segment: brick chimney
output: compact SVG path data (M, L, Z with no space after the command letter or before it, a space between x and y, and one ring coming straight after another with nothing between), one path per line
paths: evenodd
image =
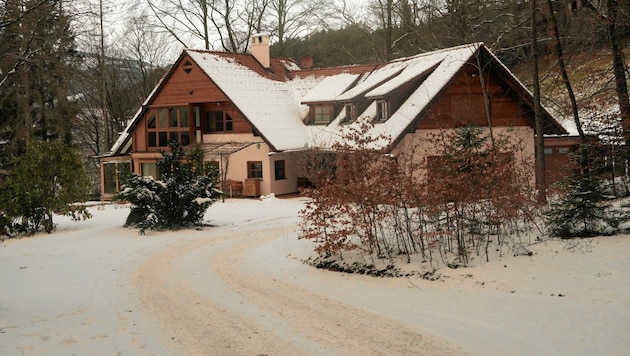
M251 44L250 42L251 53L254 57L264 68L268 69L270 66L269 40L269 35L265 33L259 33L251 36Z

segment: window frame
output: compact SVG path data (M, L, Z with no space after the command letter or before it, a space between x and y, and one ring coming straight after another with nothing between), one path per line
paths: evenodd
M376 107L376 121L379 122L384 122L388 120L389 118L389 105L388 100L384 99L379 99L375 101Z
M250 179L263 179L263 162L261 161L247 161L247 178Z
M205 111L204 126L204 134L225 133L230 133L234 131L234 120L232 116L231 112L224 110L209 110ZM217 113L222 113L219 120ZM217 128L220 126L220 129Z
M354 122L357 118L357 107L356 103L346 103L344 106L344 113L345 115L342 121L342 123L350 123Z
M188 105L180 105L178 106L151 108L146 117L146 144L148 149L157 149L163 147L168 147L170 140L175 138L182 147L191 146L190 109Z
M333 106L328 104L324 105L323 103L318 105L312 105L310 108L311 122L316 125L328 125L333 119L334 113Z
M287 179L286 174L286 164L285 160L277 160L275 161L274 162L274 176L275 180L285 180Z

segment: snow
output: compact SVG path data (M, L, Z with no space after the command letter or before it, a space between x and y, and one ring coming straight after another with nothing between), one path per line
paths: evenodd
M304 127L301 108L295 98L295 91L290 83L272 80L262 76L244 66L229 59L216 54L188 51L187 53L253 124L264 137L272 143L277 150L286 150L304 146Z
M391 95L392 91L413 80L427 76L411 95L385 122L377 123L368 134L374 137L385 135L394 140L405 134L407 128L476 53L485 48L482 43L474 43L399 59L377 66L353 67L338 67L331 71L313 70L299 70L292 78L266 75L242 63L237 58L225 53L189 50L182 52L191 58L246 117L271 146L272 151L292 151L314 148L329 149L343 138L344 128L337 125L343 116L343 110L329 125L309 125L304 122L310 110L307 104L320 103L334 103L341 104L355 100L362 95L369 101ZM130 137L129 133L134 122L140 119L143 112L141 107L133 120L111 149L111 155L119 154L128 148ZM493 62L527 93L531 94L513 74L488 50ZM366 119L373 119L376 111L373 100L363 112L359 112L357 116ZM297 70L296 64L280 59L288 71ZM150 102L160 84L145 101L143 108Z
M311 89L302 99L302 103L319 102L330 102L335 100L339 95L347 90L356 80L358 76L358 74L342 73L332 76L326 77L318 83L318 85Z
M417 276L404 278L380 278L318 270L301 262L312 255L310 243L297 238L297 211L305 205L305 198L280 199L271 195L259 199L231 199L211 205L205 217L208 228L139 235L137 230L122 228L130 208L117 204L89 207L93 219L76 223L58 215L56 232L0 242L0 355L27 354L67 355L74 354L367 354L419 354L550 355L622 355L630 348L630 239L627 235L573 240L524 241L533 256L492 256L489 263L477 259L470 268L438 269L439 280L430 282ZM399 264L407 270L417 265Z

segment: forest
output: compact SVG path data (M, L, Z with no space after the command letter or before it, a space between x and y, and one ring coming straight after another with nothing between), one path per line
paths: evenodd
M247 53L251 34L266 32L272 37L271 55L292 58L299 64L303 58L312 58L312 67L323 67L385 62L393 59L466 43L483 42L531 89L536 100L551 109L557 116L573 122L583 143L580 156L581 174L589 176L593 149L587 138L604 136L619 143L630 142L630 103L627 84L628 71L624 53L630 32L630 3L618 1L564 0L560 1L428 0L373 0L353 1L331 0L228 0L221 2L202 0L138 0L131 2L104 2L100 0L1 0L0 5L0 185L9 177L17 161L37 142L60 142L81 157L90 183L86 189L95 199L98 191L98 155L105 154L182 48L197 48L218 51Z

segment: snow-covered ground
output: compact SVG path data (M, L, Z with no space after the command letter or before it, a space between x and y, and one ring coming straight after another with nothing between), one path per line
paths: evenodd
M57 232L0 243L0 355L222 355L365 355L369 354L598 355L624 355L630 348L630 237L624 236L563 241L551 240L529 246L535 255L526 257L507 256L464 269L441 268L439 281L426 281L417 276L406 278L379 278L317 270L300 262L312 254L308 241L297 240L297 211L305 204L303 198L283 199L268 198L263 201L236 199L216 203L207 212L206 219L213 227L175 232L148 232L143 236L122 227L129 208L117 204L91 208L93 219L77 223L57 216Z

